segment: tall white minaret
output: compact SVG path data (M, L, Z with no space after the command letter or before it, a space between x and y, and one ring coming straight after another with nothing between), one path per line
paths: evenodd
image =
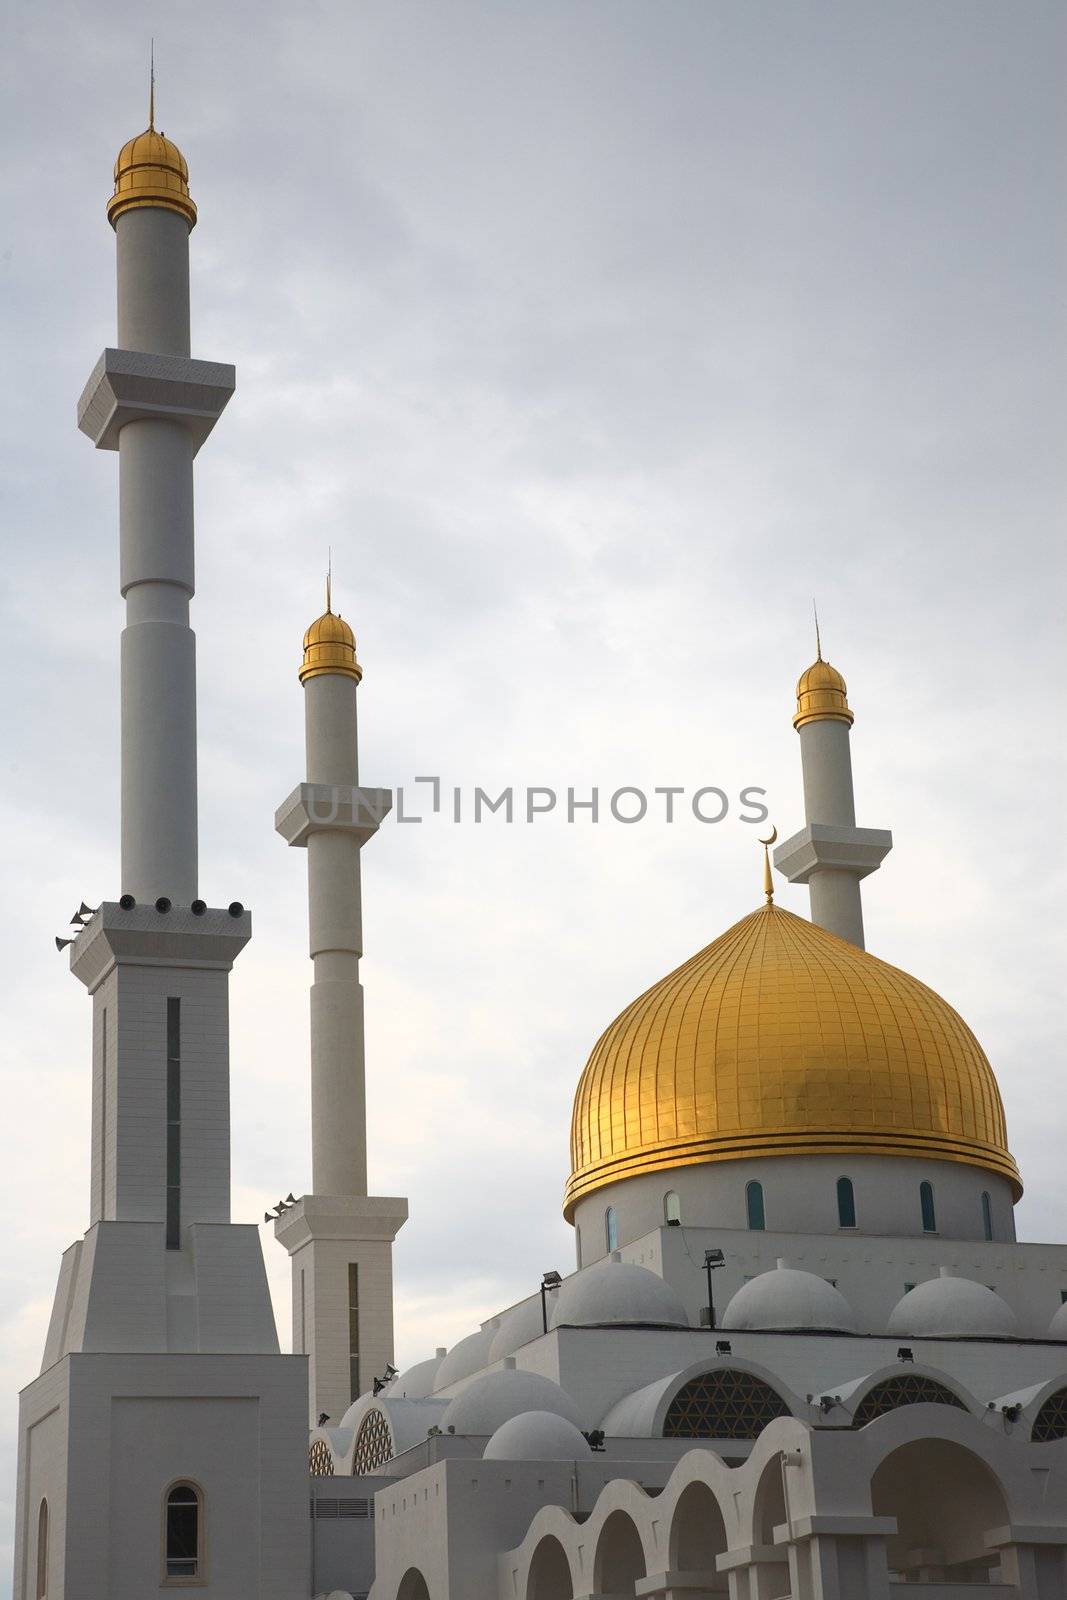
M840 672L822 658L820 645L816 661L799 677L793 723L800 738L806 824L802 830L779 845L774 854L775 865L790 882L808 883L812 922L864 949L860 880L877 869L893 844L890 831L856 827L850 740L854 715L848 705L846 683Z
M409 1213L406 1199L368 1197L366 1121L364 1008L359 963L363 951L360 852L391 807L390 792L358 786L357 689L362 677L352 629L333 611L328 579L326 611L306 630L300 680L304 687L307 778L278 809L275 827L290 845L306 848L308 857L309 943L314 975L310 996L310 1028L313 1193L303 1197L278 1218L274 1230L293 1258L293 1349L310 1357L310 1422L325 1414L335 1423L393 1359L392 1241Z
M21 1395L15 1595L71 1600L157 1592L162 1582L194 1583L209 1593L287 1600L306 1589L306 1364L279 1353L257 1225L230 1221L228 984L230 968L251 934L251 916L236 902L213 909L198 898L195 643L189 616L194 587L193 460L234 390L234 367L190 358L189 236L196 219L184 157L151 123L119 152L107 211L117 242L118 347L104 349L78 404L78 424L100 449L118 451L120 497L120 585L127 612L121 652L121 874L117 890L82 926L70 952L72 970L92 996L92 1099L90 1227L64 1254L39 1377ZM234 1493L235 1462L247 1484ZM175 1483L185 1498L171 1507Z

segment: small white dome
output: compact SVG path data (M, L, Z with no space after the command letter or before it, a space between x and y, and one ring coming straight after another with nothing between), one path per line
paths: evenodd
M663 1279L648 1269L609 1258L567 1279L559 1292L551 1315L550 1326L647 1325L659 1327L689 1328L689 1318L679 1298Z
M414 1400L426 1398L433 1393L437 1373L444 1357L436 1355L411 1366L401 1373L389 1388L388 1393L393 1397Z
M493 1338L489 1351L489 1363L496 1362L512 1354L522 1346L543 1335L544 1331L540 1294L535 1299L528 1301L512 1310L502 1318L500 1326Z
M577 1427L581 1419L574 1402L555 1382L541 1375L506 1367L477 1378L452 1400L441 1418L440 1425L445 1432L452 1428L459 1435L492 1435L507 1421L525 1412L541 1411L565 1418Z
M1067 1301L1058 1308L1051 1321L1048 1332L1051 1338L1067 1340Z
M1011 1338L1017 1334L1017 1319L1011 1307L997 1294L986 1286L969 1279L954 1276L945 1268L941 1268L939 1277L919 1284L901 1298L890 1315L888 1331L892 1337L958 1337Z
M730 1300L722 1320L723 1330L767 1330L790 1331L802 1330L853 1333L857 1331L855 1317L847 1300L835 1287L814 1273L790 1268L780 1260L776 1269L761 1274L742 1286Z
M463 1338L452 1347L441 1361L434 1379L433 1390L438 1392L484 1369L489 1361L489 1351L497 1329L495 1318L493 1324Z
M483 1458L510 1461L566 1461L586 1457L590 1454L590 1447L580 1430L563 1416L545 1411L529 1411L513 1417L497 1428L486 1445Z

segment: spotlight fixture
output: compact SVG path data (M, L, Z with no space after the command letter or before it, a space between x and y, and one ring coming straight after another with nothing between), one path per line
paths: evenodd
M207 909L207 903L201 899L197 899L192 902L191 907L192 914L199 917L204 915Z
M80 912L76 912L70 919L70 925L80 927L84 925L89 919Z
M603 1430L597 1429L586 1432L583 1431L583 1435L591 1451L601 1453L605 1450L605 1435Z
M902 1346L897 1349L897 1360L903 1362L914 1362L914 1357L912 1347Z
M99 907L93 908L89 907L83 899L79 908L79 914L85 917L91 917L100 909Z
M706 1275L708 1297L707 1314L708 1318L707 1325L710 1330L715 1328L715 1316L712 1281L712 1272L725 1264L725 1255L721 1249L706 1249L704 1253L704 1267Z
M159 914L167 914L171 909L172 902L167 896L159 896L155 902L155 908Z
M243 915L245 909L242 903L236 900L228 905L228 911L231 917L238 918Z
M728 1356L732 1354L732 1346L730 1340L717 1340L715 1348L716 1354L720 1356Z
M558 1271L552 1270L543 1273L539 1291L541 1300L543 1332L547 1335L548 1329L547 1302L547 1291L556 1290L561 1286L563 1280L561 1275Z
M1004 1405L999 1408L1006 1421L1013 1423L1017 1420L1022 1410L1021 1402L1008 1405Z
M66 947L74 943L73 939L56 936L55 943L57 951L61 951Z
M133 909L136 904L135 896L125 893L120 896L119 903L120 908L127 911Z
M824 1415L836 1406L840 1404L840 1396L824 1395L820 1396L818 1404L820 1409Z
M392 1362L387 1362L384 1375L387 1382L393 1381L399 1374L399 1370Z
M331 1419L328 1413L323 1412L319 1414L316 1425L321 1428Z
M285 1197L287 1203L292 1204L296 1204L296 1196L291 1192Z

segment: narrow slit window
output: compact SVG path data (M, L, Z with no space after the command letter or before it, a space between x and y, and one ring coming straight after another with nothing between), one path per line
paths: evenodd
M852 1180L847 1177L840 1177L837 1182L837 1199L839 1226L843 1228L856 1228L856 1211L854 1187Z
M36 1600L47 1600L48 1574L48 1549L49 1517L47 1499L41 1499L38 1518L36 1562L37 1567L36 1584Z
M166 1495L164 1542L165 1548L164 1575L167 1580L191 1580L202 1576L203 1556L203 1510L201 1493L192 1483L178 1483L171 1487Z
M99 1215L102 1220L107 1214L107 1201L106 1161L107 1151L108 1079L108 1018L107 1007L102 1008L101 1031L100 1114L99 1147L98 1151L99 1171Z
M166 1081L167 1124L166 1131L166 1249L180 1249L181 1239L181 1003L179 998L171 997L167 999L166 1024L167 1046Z
M924 1180L920 1186L920 1203L922 1226L924 1232L935 1233L937 1229L935 1203L933 1186L930 1182Z
M681 1224L681 1209L679 1195L674 1191L668 1191L664 1198L664 1209L665 1221L668 1225Z
M991 1200L990 1193L983 1191L981 1197L981 1205L983 1229L983 1236L986 1241L993 1241L993 1222Z
M746 1208L748 1228L753 1231L764 1231L766 1226L763 1185L757 1181L751 1181L746 1186Z
M618 1249L618 1229L616 1209L610 1205L605 1212L605 1228L606 1248L609 1253Z
M348 1268L350 1400L355 1401L361 1393L360 1380L359 1302L359 1271L357 1263L350 1263Z

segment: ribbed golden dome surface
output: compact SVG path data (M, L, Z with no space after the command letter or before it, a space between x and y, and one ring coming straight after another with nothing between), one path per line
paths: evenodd
M181 214L192 228L197 220L197 209L189 193L188 167L184 157L174 142L150 128L128 141L119 152L114 169L115 188L107 207L108 220L114 225L120 215L129 210L148 206L173 210Z
M916 979L782 908L769 903L741 921L634 1001L605 1032L590 1055L575 1096L571 1140L572 1169L563 1206L569 1219L578 1200L619 1179L673 1167L741 1158L845 1152L924 1157L971 1164L1003 1175L1021 1193L1020 1175L1007 1147L1003 1107L991 1066L974 1035L950 1005Z
M847 702L847 687L843 675L820 656L799 678L796 691L797 707L793 723L798 730L804 723L819 719L840 720L851 725L855 717Z
M330 673L350 676L358 682L362 679L362 670L356 659L356 643L353 630L340 616L328 610L313 622L305 632L303 642L303 661L299 675L301 683L316 676Z

